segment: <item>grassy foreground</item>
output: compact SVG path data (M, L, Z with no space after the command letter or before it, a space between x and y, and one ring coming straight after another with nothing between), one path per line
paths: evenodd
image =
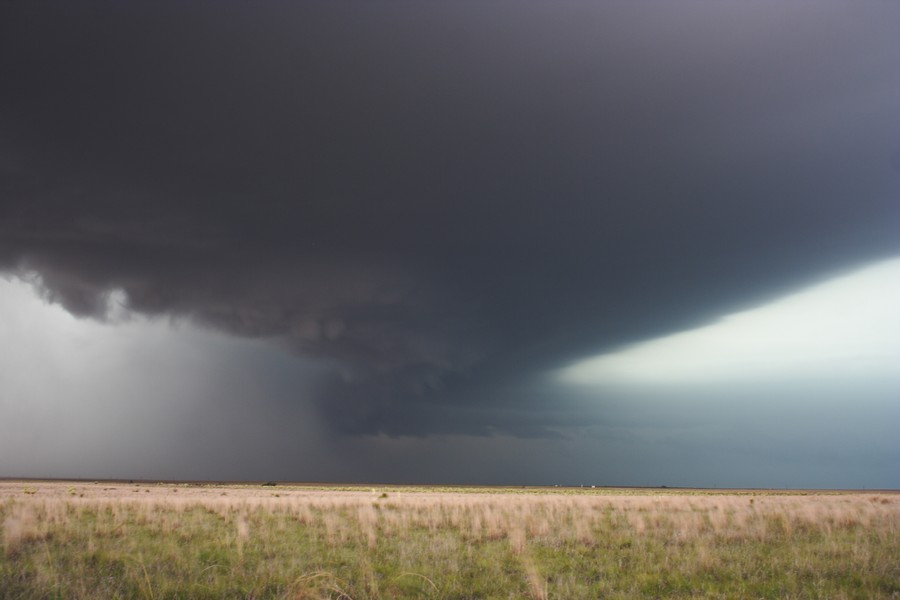
M638 598L900 598L900 495L889 493L705 493L594 490L485 493L485 489L436 491L420 488L335 489L241 486L0 482L0 598Z

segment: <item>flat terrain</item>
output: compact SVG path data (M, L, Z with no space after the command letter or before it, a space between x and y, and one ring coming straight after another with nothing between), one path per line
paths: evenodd
M455 488L376 486L213 485L162 483L0 481L0 598L696 598L900 598L900 495L895 492L731 491L562 488Z

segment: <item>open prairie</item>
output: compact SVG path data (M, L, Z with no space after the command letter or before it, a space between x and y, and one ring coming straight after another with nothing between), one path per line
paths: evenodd
M661 598L900 598L900 495L894 492L732 491L552 488L479 488L278 486L148 483L2 481L0 485L0 598Z

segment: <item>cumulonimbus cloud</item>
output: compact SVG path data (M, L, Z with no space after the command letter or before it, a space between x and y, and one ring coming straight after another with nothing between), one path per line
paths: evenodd
M889 161L898 144L889 131L900 119L894 60L896 7L884 6L865 18L829 4L815 21L780 9L780 4L744 6L691 3L656 8L539 4L377 4L350 12L334 4L229 4L214 13L196 5L100 3L97 12L71 5L52 10L5 7L0 73L9 91L0 100L0 269L37 275L44 294L78 315L102 318L110 292L119 293L133 312L184 316L237 335L269 338L342 373L321 390L322 406L337 428L352 432L429 433L447 426L441 412L471 396L489 408L505 403L482 392L503 381L568 363L581 356L704 323L710 316L897 251L898 179ZM454 428L485 431L485 422L453 424Z

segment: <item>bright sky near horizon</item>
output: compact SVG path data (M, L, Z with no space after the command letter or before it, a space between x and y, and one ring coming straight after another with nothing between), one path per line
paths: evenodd
M582 360L562 370L559 377L565 382L588 385L600 383L691 384L777 380L815 380L842 378L900 378L900 257L864 267L740 312L721 316L705 326L634 344L610 353Z

